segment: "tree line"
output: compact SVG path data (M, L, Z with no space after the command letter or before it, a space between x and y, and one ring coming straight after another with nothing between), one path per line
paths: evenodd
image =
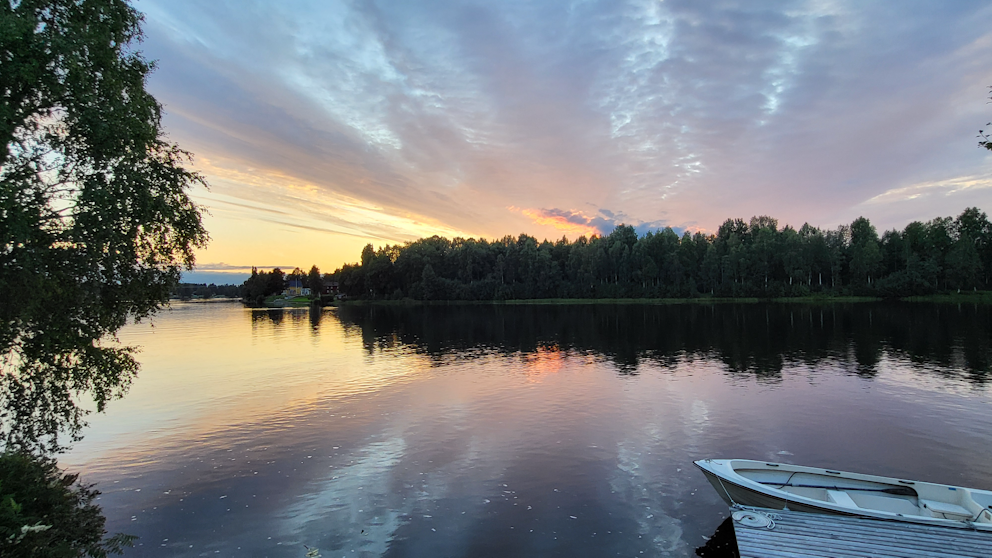
M779 229L777 220L767 216L726 220L714 234L684 232L680 237L671 227L639 237L632 226L620 225L608 235L540 242L527 234L495 240L433 237L420 239L403 245L365 246L359 263L344 265L326 278L338 281L341 293L354 299L489 300L564 298L789 297L816 295L863 295L889 297L923 295L951 291L988 289L992 270L992 227L985 213L974 207L966 209L956 218L939 217L926 222L913 221L902 230L888 230L881 235L864 216L830 231L804 224L799 230L787 225ZM262 271L255 282L276 281Z
M172 290L170 297L174 297L184 300L188 300L196 298L207 299L218 297L237 298L241 296L242 290L240 286L227 284L223 285L196 283L178 283Z

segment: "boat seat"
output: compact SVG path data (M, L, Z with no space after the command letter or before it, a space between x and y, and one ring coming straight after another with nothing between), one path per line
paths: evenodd
M920 499L920 505L931 512L936 517L941 517L949 519L970 520L976 515L969 510L960 505L937 501Z
M926 510L922 510L916 503L905 498L872 494L866 492L852 493L852 498L860 507L894 514L911 515L918 515L930 516L930 512Z
M855 508L859 507L850 496L847 492L835 490L826 490L828 501L846 507Z

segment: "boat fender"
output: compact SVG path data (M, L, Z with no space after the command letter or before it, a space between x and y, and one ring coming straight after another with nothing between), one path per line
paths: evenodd
M760 528L765 528L770 529L774 527L774 523L770 517L762 513L753 511L743 511L735 511L732 515L733 520L747 527Z

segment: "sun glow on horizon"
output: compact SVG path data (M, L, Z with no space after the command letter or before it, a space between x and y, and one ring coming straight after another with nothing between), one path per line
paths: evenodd
M206 209L205 221L212 239L206 248L197 252L198 261L207 262L195 270L225 273L246 273L253 267L270 267L292 263L294 267L316 265L323 271L332 271L345 263L358 261L363 245L403 244L420 238L438 235L451 238L473 236L436 220L404 210L366 202L340 194L327 187L289 175L276 169L250 167L238 161L202 158L197 160L196 169L204 175L211 189L194 191L194 199Z

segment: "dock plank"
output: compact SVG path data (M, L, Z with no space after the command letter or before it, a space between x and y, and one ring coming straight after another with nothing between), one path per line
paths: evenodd
M782 557L839 558L928 558L935 557L958 558L992 558L992 533L967 529L864 518L756 508L749 508L745 510L732 509L761 515L772 520L770 527L750 527L737 520L733 522L740 558L778 558Z

